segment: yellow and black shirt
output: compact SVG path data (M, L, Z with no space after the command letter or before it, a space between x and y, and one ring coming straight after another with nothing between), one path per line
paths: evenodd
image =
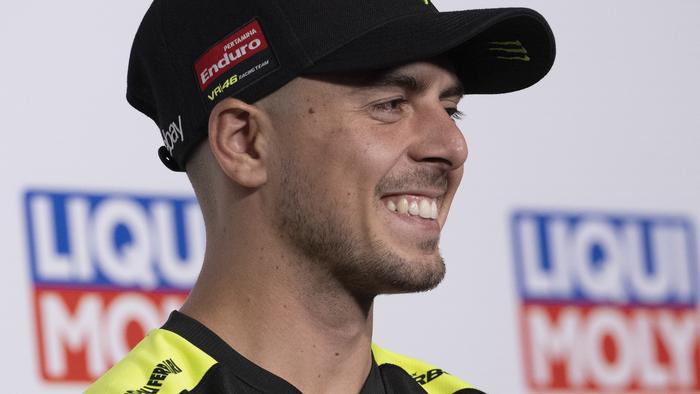
M246 359L199 322L175 310L162 328L151 331L127 356L87 389L86 394L222 394L299 393L299 390L281 378L267 371ZM416 359L399 355L372 344L373 364L360 394L407 394L416 393L447 394L484 394L466 383L440 369Z

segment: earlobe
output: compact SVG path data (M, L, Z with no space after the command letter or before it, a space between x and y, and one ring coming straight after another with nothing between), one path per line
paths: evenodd
M232 180L244 188L257 188L267 183L267 170L265 161L266 137L266 131L260 126L265 123L260 121L259 117L264 116L258 108L233 98L228 98L217 104L211 112L209 120L209 142L212 152L223 172Z

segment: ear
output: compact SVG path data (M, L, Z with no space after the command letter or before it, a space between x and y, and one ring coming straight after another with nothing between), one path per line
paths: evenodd
M209 143L213 154L223 172L233 181L246 188L257 188L267 183L267 170L266 163L268 146L267 141L270 124L266 114L258 108L233 98L227 98L216 105L210 114L208 127L209 133Z

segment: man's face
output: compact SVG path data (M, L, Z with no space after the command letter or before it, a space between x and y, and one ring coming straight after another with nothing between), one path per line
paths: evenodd
M298 78L287 86L284 110L270 111L276 132L274 156L276 161L270 176L270 201L276 227L292 249L353 292L366 295L427 290L437 285L444 278L445 267L438 248L439 237L461 177L468 147L452 116L463 93L458 80L447 62L415 62L382 73L318 78Z

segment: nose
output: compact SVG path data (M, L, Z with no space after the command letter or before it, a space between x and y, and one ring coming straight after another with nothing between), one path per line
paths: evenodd
M409 149L409 157L418 162L428 162L435 163L448 170L460 168L467 159L468 151L466 140L456 123L446 112L442 105L433 105L428 108L424 108L418 113L415 121L416 137Z

